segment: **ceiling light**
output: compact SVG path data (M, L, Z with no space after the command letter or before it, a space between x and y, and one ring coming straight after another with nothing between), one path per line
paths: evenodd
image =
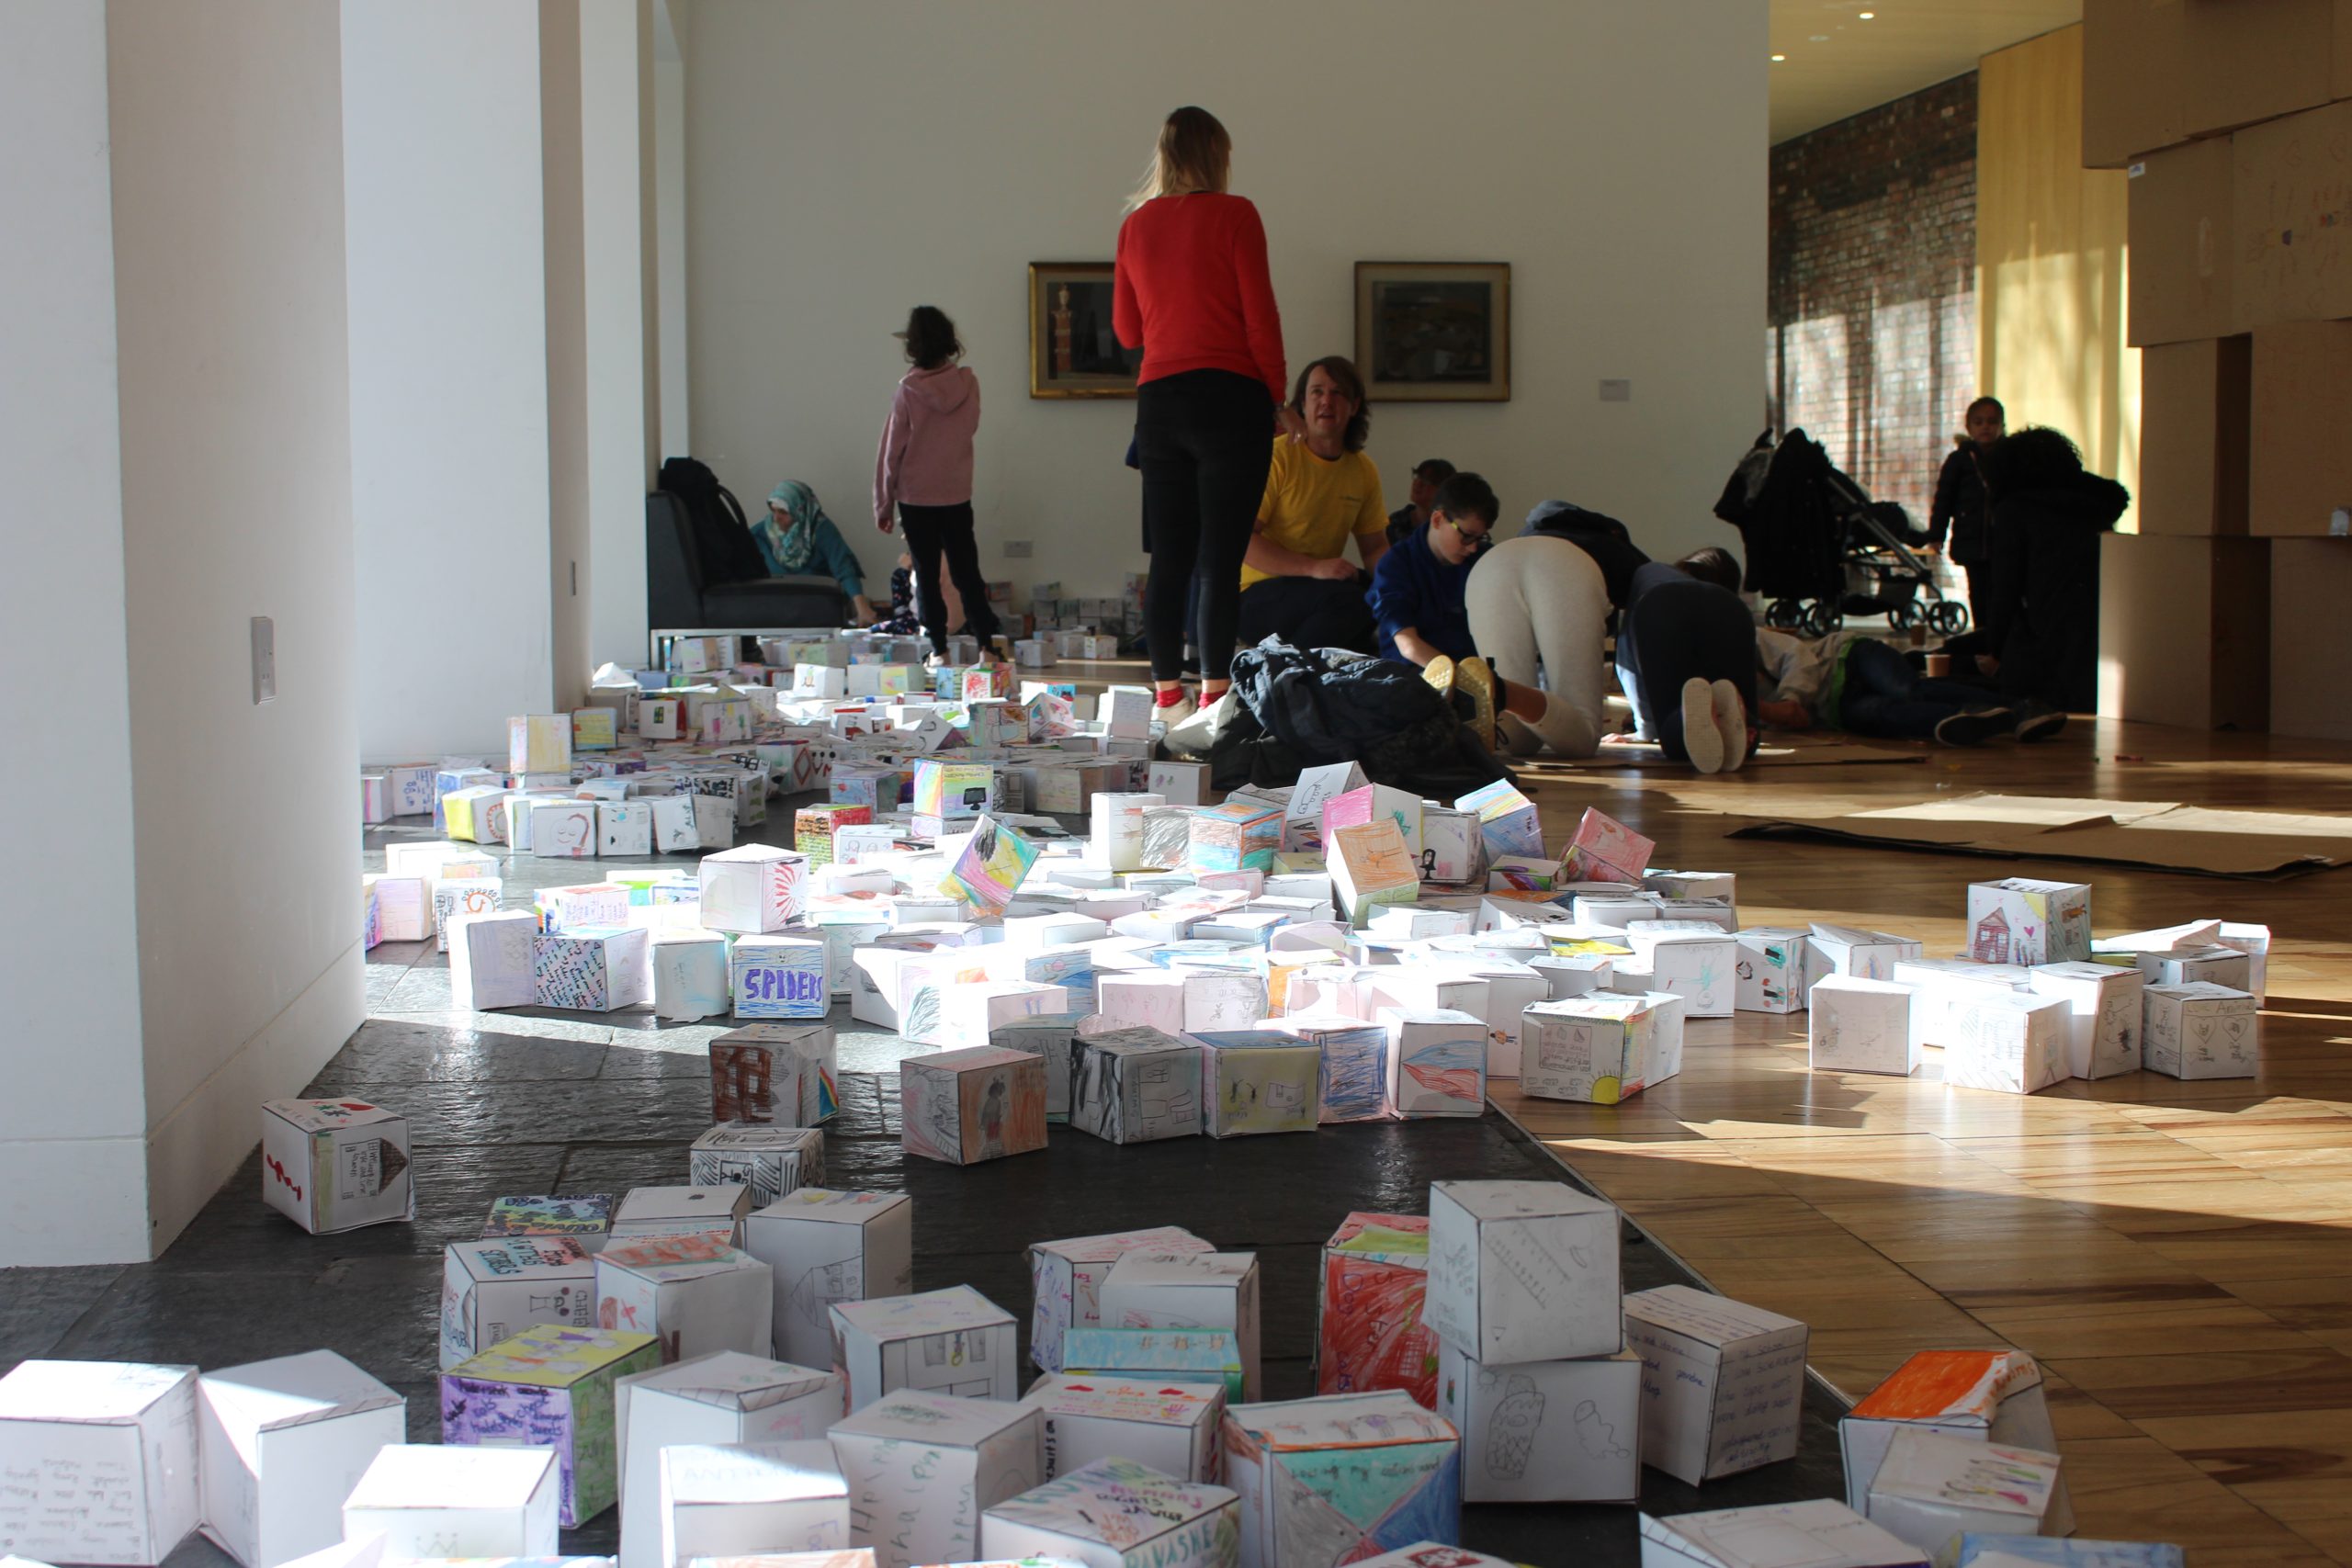
M1774 53L1770 56L1770 60L1775 62L1785 62L1787 56L1783 53Z
M1858 14L1859 19L1865 20L1874 19L1876 14L1871 11L1862 11Z

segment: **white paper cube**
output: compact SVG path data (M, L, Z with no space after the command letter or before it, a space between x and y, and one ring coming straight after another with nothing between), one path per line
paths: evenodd
M636 1188L628 1190L615 1213L609 1236L613 1242L687 1235L715 1236L730 1247L741 1244L751 1206L751 1190L741 1184L712 1184Z
M1047 1373L1035 1381L1022 1403L1042 1419L1043 1481L1053 1479L1104 1459L1135 1460L1180 1481L1210 1482L1219 1473L1218 1434L1224 1408L1224 1391L1213 1382L1172 1383L1166 1381Z
M35 1359L21 1362L0 1381L0 1474L6 1474L6 1495L0 1502L0 1528L12 1552L46 1562L159 1565L199 1523L199 1465L196 1368L141 1363Z
M979 1399L1013 1400L1019 1390L1015 1319L968 1285L941 1290L865 1301L838 1302L830 1308L837 1364L846 1376L849 1408L853 1411L905 1388Z
M2137 968L2151 985L2173 986L2203 983L2250 991L2252 970L2252 957L2240 949L2215 944L2179 953L2140 954Z
M824 1134L816 1128L728 1123L716 1126L699 1136L689 1149L689 1181L695 1186L740 1185L748 1189L750 1208L754 1211L770 1206L803 1186L822 1186L824 1164Z
M333 1234L371 1224L413 1219L415 1212L407 1120L397 1112L354 1100L281 1100L263 1106L262 1151L264 1200L311 1234Z
M702 924L713 930L752 933L779 931L801 915L806 897L807 859L797 852L756 843L702 857L699 871Z
M980 1551L994 1561L1053 1559L1091 1568L1233 1568L1239 1499L1225 1487L1181 1482L1134 1461L1115 1459L1098 1461L989 1508L982 1515Z
M448 952L448 927L453 919L462 915L479 915L500 910L503 880L497 877L463 877L438 882L432 886L431 900L436 951Z
M2064 1000L2069 1009L2068 1066L2073 1077L2094 1079L2138 1070L2142 1064L2144 978L2135 971L2088 962L2067 962L2037 966L2030 971L2030 986L2034 995Z
M1156 1029L1127 1027L1079 1035L1073 1051L1070 1126L1112 1143L1127 1144L1200 1134L1202 1122L1199 1049Z
M733 940L731 951L731 986L735 1016L746 1019L822 1019L830 1010L831 998L825 944L821 937L776 934L743 934Z
M908 1390L885 1396L834 1424L829 1437L848 1489L853 1544L873 1550L880 1568L969 1562L978 1555L979 1513L1046 1480L1041 1462L1041 1418L1032 1407ZM917 1499L954 1496L954 1506L922 1505Z
M2249 1077L2258 1076L2260 1065L2259 1021L2255 998L2246 992L2211 984L2151 985L2144 988L2144 1065L2148 1070L2180 1078Z
M645 928L585 928L559 934L542 934L534 942L533 963L537 1006L606 1012L643 1003L650 997L650 933Z
M1912 987L1893 982L1832 973L1815 981L1809 994L1809 1066L1813 1071L1863 1072L1907 1076L1918 1070L1922 1058L1911 1028Z
M667 1362L729 1350L750 1355L763 1355L771 1346L774 1283L770 1266L704 1235L611 1241L595 1258L599 1322L622 1331L655 1335Z
M1256 1397L1260 1389L1260 1271L1254 1252L1206 1252L1160 1256L1132 1251L1120 1257L1102 1283L1100 1296L1102 1325L1108 1328L1223 1328L1235 1333L1242 1355L1245 1397Z
M1927 1568L1928 1556L1841 1503L1825 1498L1792 1503L1743 1507L1657 1518L1641 1515L1641 1568Z
M1380 1021L1391 1034L1389 1098L1399 1118L1483 1115L1486 1108L1486 1070L1489 1041L1482 1020L1466 1011L1442 1009L1424 1011L1382 1009Z
M1047 1372L1062 1371L1061 1344L1070 1329L1102 1326L1100 1286L1120 1257L1131 1252L1170 1256L1213 1251L1211 1245L1180 1227L1157 1228L1035 1243L1028 1248L1033 1286L1030 1356L1034 1365Z
M405 1440L405 1403L401 1396L333 1350L318 1350L204 1373L198 1381L204 1533L246 1568L266 1568L334 1545L342 1540L341 1505L382 1448Z
M1849 1506L1864 1509L1870 1485L1896 1434L1911 1428L2011 1447L2048 1450L2057 1446L2039 1366L2032 1357L2016 1350L1919 1351L1840 1419L1839 1434ZM2062 1486L2052 1518L2068 1530L2073 1526Z
M456 915L448 923L449 965L454 1006L461 1010L478 1010L533 1005L537 997L533 944L537 930L537 916L526 910L503 910L491 913Z
M527 1327L541 1324L587 1328L595 1323L594 1271L591 1255L573 1238L550 1236L501 1236L447 1244L441 1307L440 1367L448 1370Z
M1883 980L1891 978L1893 965L1902 959L1920 957L1923 950L1920 942L1898 936L1816 922L1810 926L1808 972L1816 978L1828 974Z
M1441 1181L1430 1184L1430 1264L1423 1321L1449 1344L1484 1351L1481 1360L1504 1363L1613 1354L1623 1348L1618 1210L1613 1205L1555 1181Z
M772 1267L775 1294L773 1330L775 1352L784 1361L829 1367L834 1361L831 1310L837 1303L907 1293L912 1290L912 1201L902 1193L862 1192L804 1187L751 1216L745 1226L745 1250Z
M558 1553L560 1489L557 1450L551 1447L498 1448L394 1445L380 1450L364 1476L342 1504L344 1536L348 1541L380 1533L388 1560L435 1557L551 1557Z
M1229 1407L1223 1427L1227 1482L1240 1496L1240 1563L1269 1568L1334 1568L1374 1548L1386 1531L1458 1533L1461 1447L1456 1427L1398 1390ZM1335 1476L1378 1478L1374 1485L1328 1485L1323 1478Z
M663 1568L683 1568L700 1558L837 1551L850 1545L847 1489L827 1440L808 1440L727 1446L678 1445L662 1450L660 1560Z
M1809 932L1798 928L1755 927L1736 933L1735 1010L1781 1014L1804 1010L1806 1003Z
M1521 1027L1521 1089L1529 1096L1600 1104L1617 1104L1641 1091L1648 1083L1657 1021L1645 995L1597 995L1536 1003L1525 1010Z
M650 938L649 952L653 1007L657 1018L687 1022L729 1013L732 1005L729 946L723 933L695 930L659 931Z
M621 1378L616 1388L616 1426L621 1495L620 1568L661 1568L661 1450L677 1445L728 1446L821 1439L842 1409L842 1384L838 1374L728 1350Z
M2063 1534L2052 1517L2062 1506L2059 1457L2055 1453L1971 1440L1908 1426L1895 1432L1868 1488L1866 1513L1871 1521L1934 1557L1942 1555L1964 1533Z
M596 809L594 801L576 799L557 800L535 799L528 804L529 852L539 858L593 858L596 852ZM519 804L510 807L510 825L522 808Z
M1799 1437L1809 1331L1800 1321L1679 1284L1633 1293L1624 1299L1628 1347L1642 1354L1645 1418L1641 1439L1644 1461L1692 1485L1795 1456Z
M1634 1502L1638 1496L1645 1414L1642 1357L1630 1348L1612 1356L1485 1366L1450 1344L1438 1347L1438 1413L1458 1427L1464 1446L1462 1495L1464 1502Z
M2029 965L2088 960L2091 956L2090 890L2089 886L2018 878L1970 885L1967 897L1968 956L1981 963Z
M2032 1093L2067 1078L2072 1020L2071 1005L2062 998L1998 992L1953 1002L1951 1014L1952 1038L1943 1053L1946 1084L2019 1094Z

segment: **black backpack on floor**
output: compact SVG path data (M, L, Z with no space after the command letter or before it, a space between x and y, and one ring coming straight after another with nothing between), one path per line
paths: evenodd
M696 548L708 582L730 582L763 580L770 575L740 502L702 461L688 457L666 458L660 471L657 488L678 497L687 510L692 524Z

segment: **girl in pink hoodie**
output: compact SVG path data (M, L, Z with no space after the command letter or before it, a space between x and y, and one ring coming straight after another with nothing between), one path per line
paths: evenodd
M913 563L918 613L937 660L945 658L949 632L940 575L942 554L966 615L965 630L980 640L983 660L992 660L999 627L978 565L972 503L973 439L979 418L979 387L974 373L957 362L963 351L951 320L936 308L926 305L914 308L900 336L912 367L899 382L877 454L875 491L875 525L886 534L900 525Z

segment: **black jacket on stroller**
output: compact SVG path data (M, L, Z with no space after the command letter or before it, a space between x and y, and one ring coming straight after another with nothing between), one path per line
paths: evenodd
M1897 540L1922 541L1900 503L1874 501L1830 461L1826 451L1800 429L1792 429L1775 446L1767 431L1736 467L1714 509L1714 515L1741 531L1746 559L1744 588L1766 599L1815 599L1834 605L1842 603L1845 591L1845 558L1849 544L1871 536L1859 520L1867 514Z
M1371 781L1446 801L1498 779L1515 778L1464 727L1446 698L1426 682L1417 666L1332 649L1299 649L1270 637L1236 654L1232 667L1233 691L1241 709L1218 734L1209 751L1211 783L1222 791L1247 784L1288 785L1306 767L1354 760Z

